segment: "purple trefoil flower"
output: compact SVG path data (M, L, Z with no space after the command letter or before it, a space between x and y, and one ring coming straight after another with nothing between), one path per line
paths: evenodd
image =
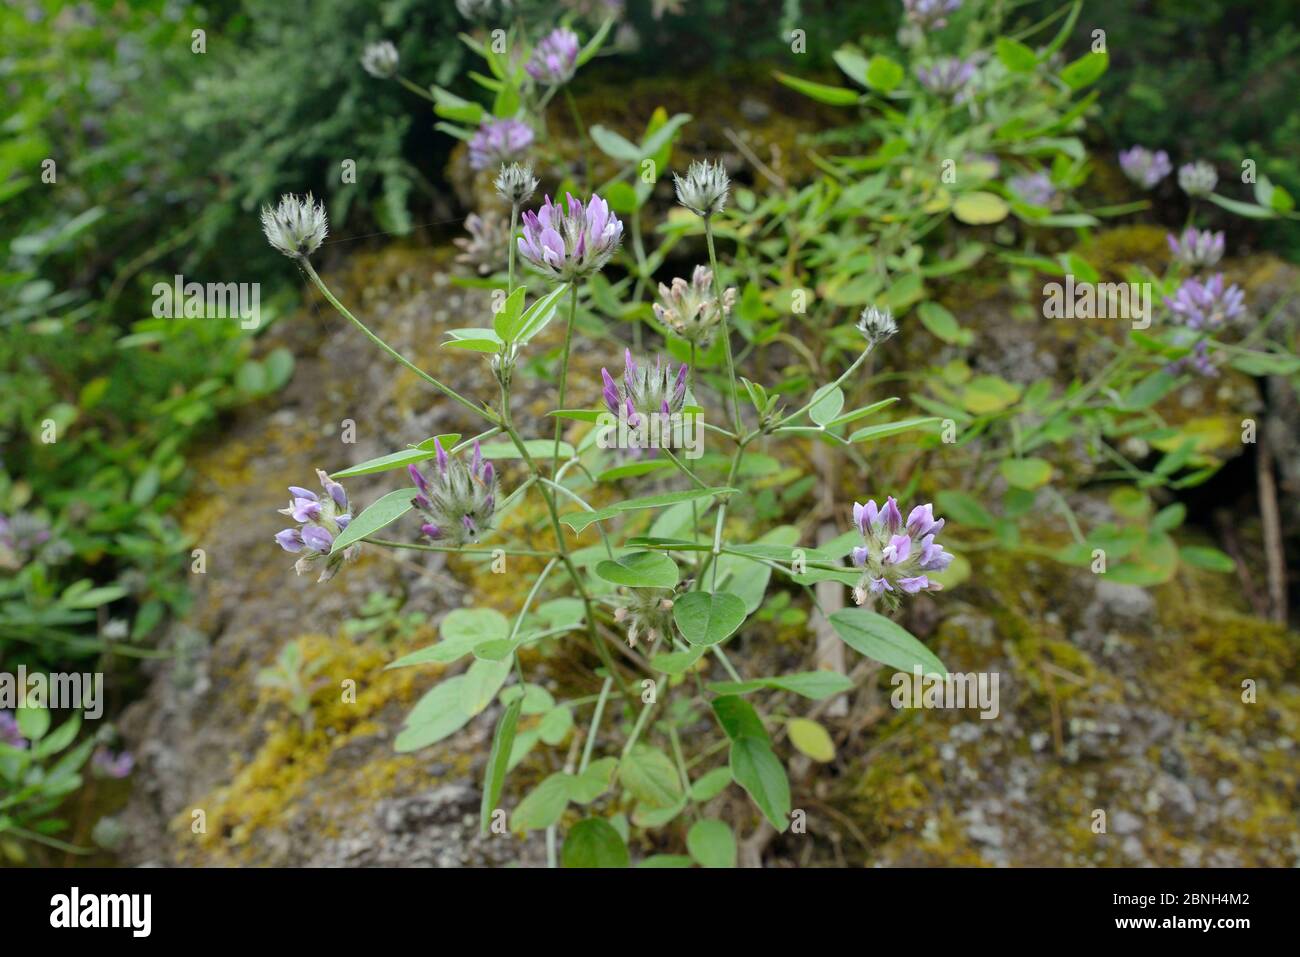
M97 775L105 778L120 779L127 777L134 768L134 758L129 752L125 751L115 754L104 746L97 748L92 758L92 768Z
M961 8L961 0L903 0L904 14L909 22L922 29L936 29L944 27L947 22L947 15Z
M672 434L671 421L656 417L680 415L686 405L689 368L685 363L674 369L672 361L665 363L661 356L656 356L653 365L647 360L637 362L629 350L625 350L625 364L622 376L617 381L605 367L601 371L603 384L602 398L609 413L626 423L629 442L637 442L628 449L635 458L645 449L655 456L665 437ZM656 421L661 424L657 430L651 428L650 423Z
M568 28L561 27L553 30L538 42L526 67L527 72L537 82L550 86L561 86L573 77L580 46L578 35Z
M1173 315L1180 319L1190 329L1200 331L1214 330L1244 315L1245 311L1244 292L1235 284L1225 287L1224 274L1218 273L1205 282L1195 277L1189 278L1180 285L1172 298L1166 296L1164 301Z
M1176 260L1193 268L1206 268L1214 266L1221 260L1225 250L1225 235L1223 231L1199 230L1190 226L1178 238L1171 234L1167 235L1167 241Z
M1032 206L1050 208L1057 198L1057 191L1048 174L1042 170L1034 173L1017 175L1007 179L1007 187L1022 201Z
M940 589L942 585L929 579L929 574L947 569L953 556L934 540L944 526L944 519L935 519L931 503L912 508L905 521L894 497L889 497L882 508L873 500L854 504L853 523L863 538L863 544L852 549L851 558L853 565L862 570L862 577L852 593L857 604L880 602L892 610L898 608L903 596Z
M324 564L317 582L327 581L335 575L345 562L353 560L360 551L360 544L352 544L339 552L331 554L335 538L347 527L352 518L348 498L342 485L329 477L325 472L318 470L317 476L325 495L319 495L311 490L300 486L290 486L290 504L279 512L298 522L298 527L282 529L273 538L285 551L300 555L294 567L297 574L302 574L314 565Z
M548 195L539 211L524 211L522 219L522 234L517 241L520 255L538 270L562 282L570 282L597 272L608 262L621 241L623 224L610 210L608 204L599 195L593 194L585 204L566 193L566 203L553 203Z
M27 747L27 741L19 729L17 721L9 711L3 709L0 713L0 742L16 749L23 750Z
M653 304L653 311L658 320L680 337L707 349L717 327L732 310L736 297L735 287L723 290L721 310L714 290L713 273L707 266L696 265L689 283L681 277L673 278L671 286L659 283L659 301Z
M1162 150L1152 151L1136 145L1119 153L1118 159L1123 172L1131 181L1145 189L1150 190L1172 172L1172 165L1166 151Z
M929 66L918 67L915 72L919 80L925 88L936 95L953 98L955 102L961 102L970 94L966 88L976 74L976 64L972 61L949 57L943 57Z
M534 141L534 132L527 124L517 119L496 119L483 123L469 141L469 161L473 169L480 170L510 162L520 157Z
M423 518L421 531L429 539L458 547L468 543L477 543L483 533L490 529L496 503L497 481L493 463L483 459L479 443L475 441L468 465L458 456L451 455L435 440L435 469L430 480L413 463L407 469L418 491L412 502Z

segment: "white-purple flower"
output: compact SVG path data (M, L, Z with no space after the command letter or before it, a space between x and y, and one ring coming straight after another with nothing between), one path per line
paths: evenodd
M331 554L335 538L348 526L352 518L347 495L341 484L331 479L325 472L318 470L317 476L325 495L321 496L309 489L298 486L289 486L291 498L288 507L278 510L298 523L298 527L283 529L273 537L284 551L299 555L294 567L300 575L315 564L324 564L318 580L323 583L333 577L345 562L354 559L360 550L360 544L353 544L339 552Z
M551 86L559 86L567 82L573 77L580 48L579 38L575 32L565 27L561 27L553 30L538 42L526 67L527 72L535 81Z
M903 0L904 12L906 18L909 22L922 29L935 29L944 27L947 22L947 15L961 8L961 0Z
M1151 151L1141 146L1136 145L1119 153L1118 159L1123 172L1131 181L1145 189L1150 190L1172 172L1172 165L1166 150Z
M1016 175L1007 180L1007 187L1023 202L1036 207L1051 207L1057 197L1057 191L1048 174L1042 170L1034 173Z
M1188 195L1194 197L1200 197L1208 195L1213 192L1218 180L1217 173L1212 165L1205 161L1199 160L1182 166L1178 169L1178 182L1181 189Z
M1223 273L1217 273L1204 283L1195 276L1184 280L1172 298L1165 297L1164 302L1173 314L1192 330L1213 330L1244 315L1245 311L1244 292L1235 284L1226 287Z
M553 203L548 195L539 211L524 211L522 218L522 233L518 240L518 249L523 259L539 270L563 282L573 281L598 271L607 263L621 241L623 225L600 196L593 194L585 205L566 193L567 203Z
M1214 266L1221 260L1225 250L1225 235L1223 231L1200 230L1189 226L1179 237L1168 234L1167 241L1174 256L1178 261L1193 268L1206 268Z
M469 141L469 161L473 169L480 170L510 162L520 157L534 141L534 132L527 124L517 119L494 119L483 123Z
M968 94L966 87L976 74L976 65L973 61L950 57L944 57L927 66L917 67L916 73L919 80L926 89L939 96L952 97L957 102L963 101Z
M1210 357L1207 340L1201 338L1188 354L1166 366L1165 371L1172 375L1178 375L1185 371L1190 371L1207 378L1217 377L1218 369Z
M912 508L905 521L895 499L890 496L879 509L874 500L854 504L853 523L864 539L862 544L851 551L852 564L862 570L862 576L853 593L858 604L879 600L890 608L897 608L903 596L942 588L940 584L931 580L928 574L945 570L953 559L934 539L944 527L944 520L935 518L931 503Z
M736 297L735 287L723 291L721 310L714 290L713 273L707 266L696 265L689 283L681 277L674 278L670 286L660 283L658 288L660 300L652 305L657 319L679 336L702 347L708 347L715 329L732 310Z
M115 754L104 746L97 748L92 758L92 768L98 776L113 779L122 779L128 776L134 768L134 758L129 752L125 751Z
M413 463L407 469L418 491L412 502L424 518L420 531L428 538L456 546L478 542L481 534L490 529L496 501L496 475L492 461L484 461L478 441L474 443L471 460L467 466L459 457L450 455L435 439L435 470L430 480Z

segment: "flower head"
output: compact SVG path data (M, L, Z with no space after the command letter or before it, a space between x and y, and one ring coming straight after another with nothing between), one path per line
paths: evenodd
M1049 207L1056 201L1057 191L1048 174L1042 170L1034 173L1014 176L1007 180L1007 186L1018 198L1032 206Z
M888 308L881 310L874 305L864 309L860 315L856 328L868 341L874 345L884 341L897 333L898 329L891 312Z
M681 412L685 405L688 368L684 362L675 372L671 362L664 364L661 356L656 356L653 366L647 361L637 362L632 356L630 350L625 350L625 366L621 384L612 377L606 368L602 368L603 389L602 394L607 409L614 415L625 414L630 425L635 426L641 415L669 414Z
M903 596L929 590L939 590L942 586L928 577L928 573L944 571L952 560L952 555L934 540L944 526L944 519L935 519L931 503L912 508L905 522L894 497L888 497L883 508L878 508L874 500L854 505L853 523L863 537L863 544L854 548L850 554L853 565L862 570L862 577L852 593L859 606L869 600L882 602L891 609L899 606Z
M466 464L460 457L450 455L435 439L435 469L430 480L413 464L407 469L418 490L412 502L425 520L420 529L427 538L457 546L478 542L481 534L490 529L496 502L496 476L493 463L483 460L479 443L475 442L470 462Z
M944 27L947 22L947 15L961 8L961 0L903 0L904 15L910 23L922 29L936 29Z
M678 202L704 219L722 211L726 204L730 181L720 161L692 161L684 178L674 173L674 183Z
M0 742L16 749L26 749L27 741L21 732L13 715L8 710L0 710Z
M1224 253L1225 245L1225 235L1223 231L1214 232L1188 227L1178 238L1171 234L1167 235L1167 241L1174 256L1178 261L1193 268L1201 268L1212 267L1220 261Z
M1187 327L1193 330L1213 330L1245 314L1244 292L1235 284L1225 287L1224 274L1218 273L1205 282L1194 277L1186 279L1179 287L1172 298L1166 296L1164 301L1173 315L1182 320Z
M534 132L527 124L517 119L497 119L483 123L469 141L469 159L471 167L476 170L482 170L494 165L506 163L515 159L531 145L534 139Z
M494 187L502 199L513 206L521 206L531 198L538 184L538 179L534 176L532 166L513 163L507 165L503 163L497 176L494 181Z
M585 205L566 193L566 203L553 203L548 195L538 212L526 211L522 218L522 234L518 240L518 249L523 258L540 271L564 282L575 280L599 271L608 261L620 243L623 226L602 198L594 193Z
M1219 376L1217 367L1209 355L1207 339L1199 339L1188 354L1166 366L1165 371L1172 375L1178 375L1185 371L1190 371L1200 376L1210 378Z
M328 235L328 222L323 203L317 203L310 192L303 199L291 194L283 194L277 207L263 206L261 213L261 220L264 232L271 245L290 258L305 258L313 253Z
M454 238L452 242L463 251L455 258L459 262L473 267L482 275L488 275L506 266L510 239L509 223L505 217L495 212L488 212L481 216L473 212L466 217L465 226L468 236Z
M1181 189L1188 195L1194 197L1201 197L1210 194L1217 184L1218 179L1217 174L1212 165L1205 161L1199 160L1182 166L1178 169L1178 182Z
M459 13L468 20L486 20L499 14L504 15L509 13L513 6L513 0L455 0L455 5Z
M638 640L644 638L651 647L662 637L672 635L674 590L664 588L628 588L620 590L619 603L614 610L614 618L616 622L625 626L629 647L636 647Z
M1153 152L1141 146L1135 145L1119 154L1118 158L1122 171L1131 181L1145 189L1150 190L1173 171L1167 151L1161 150Z
M538 42L526 67L527 72L538 82L551 86L559 86L567 82L573 77L580 46L578 35L564 26L553 30Z
M926 89L939 96L952 97L955 102L962 102L969 92L966 88L976 74L976 65L973 61L950 57L944 57L927 66L917 68L916 73L919 80Z
M331 553L335 539L348 525L352 519L347 495L341 484L333 480L323 471L317 469L317 477L326 495L321 496L304 487L290 486L290 504L279 512L292 518L299 527L283 529L275 535L275 540L285 551L298 554L295 570L299 575L316 564L324 564L317 582L327 581L335 575L345 562L353 560L360 551L360 544L353 544L339 552Z
M97 776L113 779L121 779L127 777L134 768L134 758L129 752L125 751L115 754L105 747L101 745L95 752L92 758L92 768Z
M43 549L51 540L52 534L48 521L36 514L20 510L9 516L0 514L0 570L18 570L42 552L43 559L50 560L52 551L63 551L52 546Z
M670 287L661 283L658 288L660 300L652 306L658 320L681 337L702 347L707 347L717 326L733 308L737 291L730 287L723 292L721 310L713 288L713 273L707 266L699 265L694 269L690 283L680 277L674 278Z
M381 79L388 79L393 77L397 71L399 60L399 54L396 47L390 41L384 40L367 45L361 58L361 64L367 73Z

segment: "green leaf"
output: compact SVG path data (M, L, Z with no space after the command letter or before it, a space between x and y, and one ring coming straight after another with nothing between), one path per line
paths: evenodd
M1016 40L1004 37L999 37L996 42L996 50L998 58L1009 71L1021 73L1033 71L1038 62L1037 56L1031 48Z
M725 766L711 770L691 784L690 791L690 798L697 803L705 803L723 792L733 781L730 766Z
M746 619L746 604L741 598L728 592L708 593L700 591L691 591L677 600L673 607L673 616L679 630L691 645L709 646L718 644L733 634Z
M865 427L854 432L850 437L849 441L855 443L875 440L917 429L930 424L941 421L938 417L922 417Z
M575 824L566 837L561 854L561 865L566 868L625 868L630 866L630 857L627 847L618 832L608 821L601 818L588 818Z
M1273 209L1231 199L1212 193L1206 197L1218 206L1243 217L1260 220L1276 218L1277 212Z
M520 286L503 302L501 307L495 314L493 318L493 328L499 338L505 343L513 342L519 330L519 325L523 310L525 295L525 286Z
M402 450L360 463L338 472L332 473L331 477L337 479L381 472L401 468L427 460L436 456L436 450L432 446L432 438L416 448ZM451 449L460 439L460 434L453 433L437 436L438 440L445 449Z
M829 620L839 637L859 653L901 671L911 673L915 665L921 665L924 674L947 675L947 670L939 659L928 648L901 626L880 614L863 608L847 608L833 613Z
M388 493L373 503L352 519L348 526L334 540L330 554L338 553L353 543L380 530L398 519L412 509L412 499L417 493L416 488L405 488Z
M843 391L835 385L828 385L819 389L813 400L808 413L811 420L818 425L825 427L839 416L843 408L845 399Z
M829 734L821 724L811 719L793 718L787 722L787 729L792 744L802 753L814 760L823 763L831 762L835 756L835 746Z
M1219 550L1211 547L1197 546L1185 546L1179 549L1179 555L1182 561L1188 565L1195 567L1217 572L1230 573L1236 569L1236 563L1231 557Z
M643 587L672 588L679 582L680 574L678 566L666 553L654 551L644 551L629 554L615 560L603 560L596 565L595 572L598 577L613 584L637 588Z
M614 159L627 163L638 163L642 157L641 148L618 133L600 124L594 124L589 128L588 133L593 143L604 153Z
M639 868L655 869L660 868L691 868L693 859L685 855L656 854L644 859L635 866Z
M1060 77L1062 81L1072 89L1079 89L1089 85L1099 79L1107 70L1109 61L1107 52L1102 51L1093 51L1068 64L1061 70Z
M1052 466L1045 459L1029 457L1031 458L1004 460L1000 465L1000 473L1012 487L1029 490L1038 488L1048 483L1052 476Z
M471 718L460 705L462 687L466 679L466 675L457 675L438 684L423 696L407 716L403 728L394 742L395 751L402 753L415 751L444 739L464 726Z
M700 866L710 868L730 868L736 865L736 847L735 840L730 828L721 821L713 819L703 819L696 822L689 830L686 840L688 850L691 856Z
M729 760L733 777L745 790L774 828L783 833L789 825L788 818L791 806L789 782L784 768L767 742L759 738L747 736L732 741Z
M460 688L460 707L469 718L475 716L483 711L500 690L509 675L513 662L512 656L499 660L481 659L474 662L464 674L465 679Z
M518 321L516 334L518 342L526 344L548 325L556 313L559 301L570 288L568 284L561 284L546 295L537 300L523 312Z
M672 808L683 799L681 782L676 768L671 759L661 750L639 742L619 764L619 778L622 783L639 801L656 808Z
M966 525L978 528L990 528L995 523L992 515L972 496L967 493L958 491L941 491L935 497L940 511L958 525Z
M815 700L822 700L853 689L853 682L846 676L826 669L736 682L716 682L708 685L709 690L720 695L742 695L766 688L787 691Z
M895 89L905 78L904 68L896 61L884 55L878 54L872 56L867 67L865 78L866 85L875 90L882 93L888 93Z
M512 441L481 444L480 453L484 459L516 459L523 458L518 448ZM529 439L522 442L530 457L550 459L554 453L555 447L553 439ZM563 458L573 458L575 451L570 443L561 441L559 445L559 455Z
M43 707L30 707L19 702L20 706L16 709L15 717L20 733L30 741L35 742L42 738L50 727L51 717L48 711ZM20 693L24 694L25 701L25 689L20 689Z
M760 717L752 705L739 696L727 695L713 700L712 705L713 710L728 737L735 741L748 736L768 742L769 737Z
M652 657L650 663L655 670L675 676L683 674L703 656L708 650L704 647L697 647L688 651L659 654Z
M1187 508L1183 503L1173 503L1160 511L1152 518L1151 527L1154 531L1167 532L1181 525L1186 518Z
M507 765L515 737L518 719L522 709L524 698L522 694L505 709L495 731L486 766L481 807L481 833L487 836L492 815L497 806L503 787L507 771Z
M511 815L510 826L512 831L524 831L542 829L557 823L568 805L570 790L569 775L558 772L549 776L524 797Z
M975 338L972 332L963 329L950 311L938 303L931 301L925 301L918 308L918 313L923 325L935 336L945 342L968 344Z
M579 52L575 61L575 67L580 67L593 58L601 48L615 21L613 17L607 17L601 24L595 33Z
M833 105L851 105L859 101L859 94L851 89L804 80L775 70L775 75L779 82L817 101Z
M570 513L562 516L562 521L576 532L580 532L593 523L614 517L628 511L661 507L718 495L735 493L737 489L729 487L713 487L702 489L694 489L630 499L602 509Z
M996 223L1005 219L1010 211L1008 204L998 195L985 191L972 191L958 196L952 207L953 215L961 222L972 225L983 225Z

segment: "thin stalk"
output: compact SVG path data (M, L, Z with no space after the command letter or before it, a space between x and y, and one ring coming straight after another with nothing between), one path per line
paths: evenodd
M705 217L704 220L707 245L713 280L715 299L720 316L720 329L725 348L728 376L728 398L732 409L734 429L738 435L743 431L739 408L739 402L735 390L736 376L726 312L722 309L723 293L717 261L711 217Z
M606 702L613 682L611 678L606 678L603 684L589 728L578 770L579 776L585 771L590 761Z
M559 386L558 409L567 409L566 402L568 369L572 339L573 328L576 316L578 296L578 287L576 281L572 287L570 302L570 308L566 326ZM556 420L553 456L552 461L552 476L557 473L559 465L559 452L563 419L557 415Z

